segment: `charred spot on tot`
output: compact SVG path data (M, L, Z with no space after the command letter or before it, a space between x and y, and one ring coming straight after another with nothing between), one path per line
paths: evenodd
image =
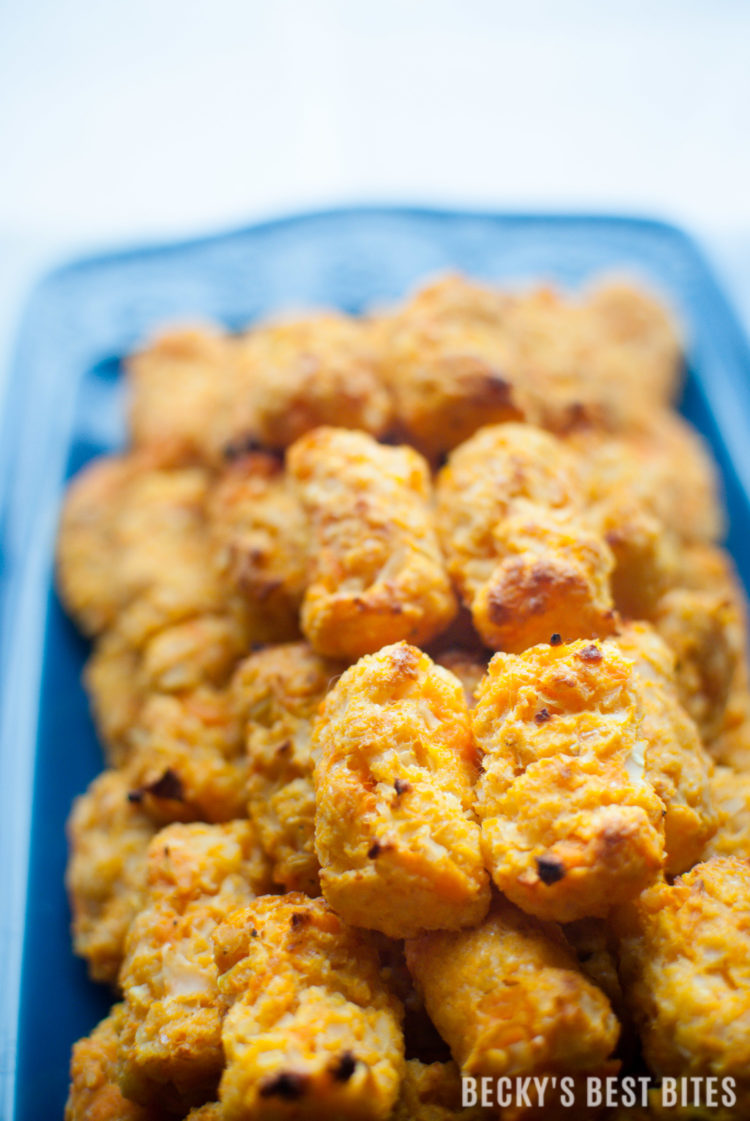
M347 1082L352 1076L355 1070L358 1061L351 1051L346 1050L332 1064L330 1069L333 1079L340 1082Z
M296 1101L304 1095L310 1078L305 1074L293 1072L282 1072L266 1079L260 1084L259 1093L261 1097L278 1097L288 1101Z
M565 874L565 868L561 861L553 857L545 856L536 858L537 869L539 878L545 885L549 886L563 879Z

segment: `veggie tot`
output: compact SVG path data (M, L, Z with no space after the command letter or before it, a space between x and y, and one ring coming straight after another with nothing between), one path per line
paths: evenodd
M313 734L314 776L317 806L315 840L323 893L330 905L349 923L382 931L393 938L404 938L426 929L452 929L479 923L489 907L489 884L480 853L479 830L471 808L473 783L476 777L475 754L465 696L460 682L418 649L400 642L365 658L345 672L326 698Z
M369 326L361 320L330 312L291 321L271 322L258 325L237 340L239 394L227 401L224 416L226 431L236 434L251 433L266 447L285 447L307 432L321 425L334 425L369 432L377 436L388 426L392 414L389 394L381 381L379 356Z
M219 1089L225 1121L278 1121L308 1118L312 1121L386 1121L396 1100L404 1066L401 1004L383 982L377 950L364 933L352 930L319 899L313 900L297 892L281 896L265 896L233 914L215 930L214 940L220 992L228 1009L221 1033L226 1064Z
M569 645L536 646L522 655L498 654L491 661L471 719L483 770L476 789L476 810L481 823L483 856L497 886L517 905L538 917L566 922L589 916L605 916L614 904L634 896L656 878L664 864L664 805L645 774L645 742L640 686L633 663L609 643L579 641Z
M117 1053L120 1028L125 1008L120 1004L114 1006L108 1015L86 1036L75 1043L71 1057L69 1093L65 1108L64 1121L157 1121L164 1116L160 1111L136 1104L123 1096L117 1083Z
M507 424L484 428L454 451L437 479L438 527L449 571L486 646L518 653L558 632L564 640L612 634L616 621L609 583L614 561L610 549L599 535L592 532L585 518L582 487L574 459L556 438L529 425Z
M456 613L456 604L438 546L430 510L430 480L426 462L411 447L383 447L365 433L321 427L295 443L288 453L288 467L307 515L311 532L310 577L302 605L301 622L303 632L319 654L352 660L400 639L422 644L444 629Z
M736 857L713 857L671 883L660 882L614 914L614 927L619 939L620 973L631 1012L639 1029L645 1061L656 1076L715 1078L721 1091L722 1079L731 1079L733 1102L721 1101L719 1109L706 1112L725 1121L745 1119L750 1112L750 1035L747 1030L750 1009L750 862ZM690 1109L683 1116L696 1116Z
M464 1074L500 1077L555 1073L566 1074L602 1071L618 1039L618 1024L605 994L584 976L559 929L526 916L506 900L497 900L484 923L469 931L425 933L406 943L407 963L430 1016Z
M710 776L712 768L710 759L702 746L696 726L678 700L674 655L648 623L630 623L612 640L621 652L633 660L643 715L643 730L646 743L644 776L665 805L664 827L665 831L666 873L672 875L686 871L700 859L708 842L716 831L718 819L713 803Z
M124 942L129 926L144 904L146 881L146 861L148 846L157 828L140 807L129 799L130 786L128 773L121 770L106 770L95 778L85 793L76 799L68 821L67 830L70 850L66 882L72 914L72 932L75 952L86 960L92 980L115 983L122 959Z
M513 347L504 323L508 297L454 275L423 289L384 325L384 375L394 398L397 421L413 445L432 461L472 435L481 425L523 419L526 404L523 379L510 377L508 369L513 357Z
M279 642L295 638L299 635L298 614L305 586L307 543L307 529L304 517L284 471L281 457L265 453L253 452L235 456L217 479L208 504L209 526L216 567L224 584L240 596L245 607L250 635L253 642Z
M314 653L305 642L271 646L251 654L238 667L232 686L246 715L246 744L249 774L247 783L248 813L258 831L261 843L271 863L274 882L289 890L301 891L312 896L320 895L317 858L314 847L315 802L311 750L312 727L321 701L344 667Z
M124 1097L180 1115L214 1095L223 1064L220 1027L224 1009L221 1001L211 935L217 924L270 886L267 863L259 850L252 825L247 820L218 825L175 824L155 835L148 852L146 904L131 925L125 942L125 957L119 979L125 1001L119 1032L118 1055L118 1080Z

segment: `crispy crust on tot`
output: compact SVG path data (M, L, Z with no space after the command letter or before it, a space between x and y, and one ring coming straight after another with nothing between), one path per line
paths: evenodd
M717 765L711 777L711 792L718 818L718 828L708 844L704 854L704 860L716 856L733 856L747 860L750 860L750 774L737 771L727 766Z
M653 622L675 655L678 689L683 705L695 721L705 742L717 759L723 758L721 743L715 743L734 722L747 681L747 608L746 597L729 554L718 546L699 544L681 549L679 572L674 586L659 601Z
M206 505L210 482L207 472L197 467L174 468L161 462L156 454L134 452L127 455L96 460L79 473L69 489L62 514L58 544L58 585L65 605L85 632L94 635L116 623L127 643L137 648L160 629L199 615L221 613L226 607L226 597L211 562L206 523Z
M94 719L108 762L119 766L127 762L141 734L142 724L149 725L148 702L156 695L185 696L225 685L239 659L248 649L249 641L246 628L237 617L230 615L204 615L171 626L157 633L140 649L131 646L115 625L98 639L84 669L84 679Z
M127 768L132 798L138 800L145 813L160 824L178 821L226 822L246 816L247 761L243 749L242 722L232 689L218 690L205 687L182 695L150 694L141 708L137 724L131 731Z
M215 445L215 429L225 401L239 395L237 349L234 341L217 327L194 326L177 328L162 334L143 347L127 361L128 386L130 395L129 417L132 440L136 447L160 447L166 444L175 448L177 457L184 461L199 459L210 462L215 460L219 449Z
M413 300L393 315L380 332L385 341L383 371L394 400L397 420L408 441L433 461L472 435L481 425L523 419L525 399L522 389L507 373L512 351L502 321L504 299L500 294L451 276L417 293Z

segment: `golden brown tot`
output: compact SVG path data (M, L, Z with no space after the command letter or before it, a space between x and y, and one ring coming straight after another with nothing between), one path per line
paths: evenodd
M712 856L735 856L750 860L750 773L735 771L732 767L717 765L711 777L711 792L718 818L718 827L705 852L705 858Z
M529 918L506 900L497 899L485 921L470 931L425 933L407 943L407 962L430 1015L464 1074L494 1076L591 1073L602 1071L617 1042L618 1024L605 994L585 978L558 927Z
M247 606L248 622L252 642L276 642L296 638L299 634L299 611L304 591L307 567L308 533L302 510L285 474L282 460L277 456L255 452L236 457L219 476L209 499L209 521L217 568L223 580L242 597Z
M353 659L401 639L423 644L447 626L457 610L432 525L430 478L425 462L411 447L385 447L363 433L322 427L300 440L289 451L288 467L308 517L311 533L310 576L302 607L301 627L314 648L323 655Z
M100 1022L89 1035L76 1042L73 1048L70 1070L70 1087L64 1115L65 1121L163 1121L164 1115L160 1109L140 1105L124 1097L117 1082L117 1052L120 1027L124 1014L124 1005L114 1005L109 1015Z
M305 642L274 645L250 655L236 670L233 687L245 715L248 774L247 792L249 812L272 866L273 880L289 890L298 890L314 896L320 893L318 861L314 849L315 803L311 749L312 726L322 698L341 673L342 666L318 655Z
M226 1121L280 1121L306 1117L313 1121L386 1121L395 1102L403 1071L403 1042L400 1003L383 983L377 951L366 934L351 929L320 900L292 892L284 896L264 896L230 916L214 933L220 992L228 1008L222 1031L225 1066L219 1094Z
M171 825L155 836L149 849L146 905L129 928L120 980L126 1004L119 1033L118 1080L125 1096L146 1105L155 1105L177 1113L214 1097L222 1066L221 1023L224 1010L218 989L211 934L219 922L269 886L268 868L257 844L252 824L246 820L222 825Z
M579 637L604 636L613 632L616 620L608 582L614 562L609 548L587 525L575 460L555 437L527 425L510 424L484 428L454 451L439 476L437 487L439 533L451 575L484 642L492 648L519 652L558 633L567 642Z
M344 674L325 699L313 736L316 802L316 848L321 866L321 885L328 903L350 923L379 930L393 938L407 937L425 929L462 927L480 921L489 906L489 880L482 864L478 827L471 808L476 766L468 709L460 681L417 649L402 642L364 658Z
M382 333L385 339L383 371L395 402L397 421L413 445L432 461L469 437L482 425L522 419L524 398L519 385L511 379L508 369L512 352L502 318L508 299L490 289L469 282L453 275L423 289L388 321Z
M657 883L615 914L615 924L619 939L620 969L627 999L640 1032L645 1061L656 1076L734 1079L735 1104L722 1106L710 1114L724 1121L745 1119L750 1109L750 901L750 862L736 857L714 857L669 884Z
M696 726L678 700L675 660L671 650L648 623L631 623L624 626L618 636L611 640L634 663L636 689L639 694L643 720L643 734L646 744L644 777L665 805L665 869L668 875L684 872L699 860L717 825L717 816L713 806L710 778L712 764L701 743Z
M129 927L145 900L147 850L156 827L140 807L129 798L132 789L127 772L119 770L105 770L91 783L87 791L76 799L67 826L70 851L66 880L73 916L72 930L75 952L86 959L92 979L114 983L122 960L124 941Z
M605 916L614 903L632 897L655 879L664 863L664 805L645 776L646 750L640 694L632 662L608 643L579 641L569 645L535 646L521 655L498 654L492 659L471 719L483 771L476 787L476 810L481 823L483 856L497 886L516 904L538 917L566 922L589 916Z
M179 461L217 461L222 448L215 446L217 424L227 402L238 397L237 344L217 327L182 327L163 334L146 345L130 358L127 364L128 386L130 393L130 429L135 447L171 447Z
M239 339L237 345L239 374L238 393L227 409L227 426L232 425L236 433L252 434L262 446L273 448L285 447L312 429L326 424L363 430L379 436L390 421L391 407L389 396L381 381L379 356L366 322L331 312L293 321L260 324Z

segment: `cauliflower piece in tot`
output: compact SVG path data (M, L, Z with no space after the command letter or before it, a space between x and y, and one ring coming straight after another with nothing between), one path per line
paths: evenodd
M124 1095L142 1104L159 1106L176 1113L214 1097L222 1066L221 1023L224 1007L219 992L211 936L217 924L270 886L268 868L249 820L219 825L179 824L168 826L154 837L149 848L146 904L129 928L120 980L125 1002L118 1047L118 1080Z
M495 654L481 687L471 721L483 771L476 786L476 811L481 824L483 856L497 886L516 904L533 915L562 922L606 915L614 903L632 897L656 878L664 864L664 805L645 774L647 749L639 689L633 664L609 643L578 641L569 645L535 646L521 655Z
M456 605L432 525L430 476L424 460L411 447L383 447L365 433L322 427L297 442L288 453L288 466L310 523L309 579L302 607L301 628L316 651L326 656L354 659L400 639L423 643L444 629L455 615Z
M233 684L245 714L248 775L247 787L248 809L264 849L271 862L274 881L284 886L286 890L297 890L315 896L320 894L319 868L314 846L315 804L311 750L312 725L322 699L343 668L340 664L319 656L304 642L272 646L252 654L238 667Z
M472 930L427 932L407 942L407 962L433 1022L447 1043L463 1074L499 1077L556 1074L602 1073L618 1039L618 1024L605 994L584 976L558 927L542 923L522 913L508 901L498 898L484 921Z
M69 1092L63 1121L164 1121L164 1114L160 1109L140 1105L125 1098L117 1082L117 1052L120 1028L124 1015L124 1005L114 1005L109 1015L99 1023L89 1035L76 1042L72 1051Z
M620 973L627 999L639 1029L646 1062L655 1076L733 1078L737 1104L709 1114L725 1121L745 1119L750 1109L750 862L736 857L713 857L670 883L660 882L649 888L636 900L620 908L613 917L619 941Z
M324 701L313 734L316 804L315 844L321 867L321 886L327 901L347 922L381 931L392 938L411 936L424 929L467 927L480 921L489 907L489 884L480 853L479 830L471 808L476 763L468 710L461 682L419 650L401 642L366 657L345 672Z
M130 797L131 786L127 772L107 769L94 779L85 793L76 799L67 826L70 851L66 875L66 882L72 913L72 930L75 953L87 960L90 975L94 980L115 983L122 959L125 938L128 928L145 901L147 849L157 827Z
M366 934L350 929L325 903L293 892L283 896L265 896L233 914L215 930L214 939L221 995L229 1009L224 1019L222 1037L226 1063L220 1086L220 1097L226 1121L271 1121L301 1118L322 1121L386 1121L396 1100L403 1071L402 1009L398 1000L383 983L377 951Z
M615 626L615 613L608 583L614 560L606 543L592 532L586 520L576 462L557 438L528 425L508 424L484 428L454 451L437 478L438 528L449 571L484 642L492 648L518 652L560 633L564 640L612 634Z

